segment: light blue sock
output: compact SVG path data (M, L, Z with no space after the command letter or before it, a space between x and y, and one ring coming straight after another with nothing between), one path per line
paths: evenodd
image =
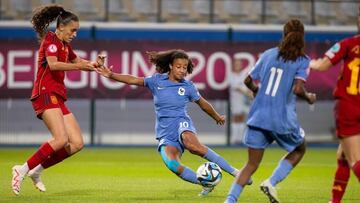
M207 148L208 150L204 157L206 159L209 161L216 163L221 168L228 173L234 176L236 176L235 170L236 172L237 170L237 169L231 166L225 159L209 148Z
M236 183L233 183L225 201L227 203L236 203L243 189L244 188L240 185Z
M293 167L286 159L282 159L279 163L277 167L273 173L270 178L270 183L274 186L275 186L284 179L286 178L293 168Z
M197 180L196 173L187 167L184 167L184 171L180 174L180 177L184 180L195 184L199 184L201 183Z

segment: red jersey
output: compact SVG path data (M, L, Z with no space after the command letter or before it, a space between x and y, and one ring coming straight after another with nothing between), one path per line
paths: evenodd
M38 66L37 75L32 91L31 100L35 99L40 95L44 93L55 93L62 97L65 101L67 99L66 90L64 83L65 71L55 71L51 70L47 62L46 57L51 56L56 56L58 61L67 63L73 60L77 57L68 43L62 41L58 38L54 32L48 32L44 38L41 44L39 49L38 60Z
M350 38L347 38L336 44L325 53L325 56L329 58L332 64L334 65L343 60L343 64L341 70L334 93L335 99L341 99L360 104L360 35L357 35Z

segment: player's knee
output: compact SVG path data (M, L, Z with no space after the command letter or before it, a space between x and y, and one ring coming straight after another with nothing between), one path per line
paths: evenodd
M54 142L55 142L57 147L60 148L61 148L67 145L68 143L68 137L65 135L61 136L57 136L55 137Z
M185 146L188 151L193 154L202 156L205 155L207 149L203 145L199 144L195 144L195 143L188 142Z
M78 139L75 141L70 142L70 144L72 147L71 146L72 150L72 151L77 152L81 150L82 148L83 150L84 144L84 143L82 139Z
M84 145L84 143L82 142L78 142L80 143L75 143L73 146L74 151L78 152L79 151L83 149Z
M201 154L201 150L198 148L194 146L190 148L188 148L189 152L196 155L200 155Z
M299 145L301 146L296 147L294 151L293 152L300 156L303 156L305 154L306 150L306 148L304 144Z

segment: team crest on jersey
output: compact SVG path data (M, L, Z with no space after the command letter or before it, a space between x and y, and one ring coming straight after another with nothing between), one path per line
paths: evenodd
M178 90L178 94L181 96L183 96L185 93L185 89L182 87L181 86Z
M51 44L50 46L49 44L48 51L52 53L56 53L57 51L57 46L55 44Z

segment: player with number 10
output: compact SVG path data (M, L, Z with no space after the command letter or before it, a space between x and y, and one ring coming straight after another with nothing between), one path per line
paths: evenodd
M192 82L185 79L186 75L192 73L193 68L193 64L186 52L179 50L169 50L162 52L148 52L150 62L154 64L158 73L144 78L131 75L113 73L111 69L106 67L97 68L97 72L106 77L117 81L132 85L144 86L148 88L153 95L156 117L156 138L158 141L158 150L167 168L184 180L196 184L201 184L193 170L181 164L180 160L185 148L191 153L202 157L217 164L226 172L234 176L238 173L238 170L232 166L222 157L206 146L200 143L196 135L196 130L193 123L186 110L187 103L194 102L221 126L225 123L225 116L219 114L207 100L201 96ZM203 185L203 189L199 195L204 196L213 190L214 186Z

